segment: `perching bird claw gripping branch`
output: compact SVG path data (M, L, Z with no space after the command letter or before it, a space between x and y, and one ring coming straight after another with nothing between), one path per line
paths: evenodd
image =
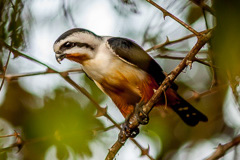
M148 114L143 111L144 102L139 102L136 106L133 113L126 118L125 122L121 125L121 129L119 134L118 141L121 143L125 143L125 137L134 138L139 134L139 129L137 126L136 128L132 127L133 123L132 125L133 120L130 121L130 117L134 118L134 122L137 122L139 126L140 124L143 125L144 125L148 124L149 120L149 118Z

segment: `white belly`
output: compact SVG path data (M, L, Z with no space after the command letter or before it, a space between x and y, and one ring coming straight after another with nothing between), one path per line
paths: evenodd
M129 89L134 93L140 96L140 92L138 87L139 83L139 82L143 81L146 76L146 72L130 64L126 63L117 57L118 56L105 54L103 55L100 54L96 57L88 61L83 64L83 69L89 77L93 79L94 81L98 83L99 88L104 91L104 89L99 86L103 81L109 85L109 87L118 88L122 88L124 91L127 87L128 91Z

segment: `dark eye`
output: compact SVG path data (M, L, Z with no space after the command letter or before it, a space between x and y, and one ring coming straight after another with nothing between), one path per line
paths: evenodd
M71 48L75 46L75 43L70 42L66 42L64 45L65 48Z

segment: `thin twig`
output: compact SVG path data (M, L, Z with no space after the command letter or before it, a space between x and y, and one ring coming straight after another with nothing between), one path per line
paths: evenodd
M206 29L209 29L209 25L207 20L207 16L204 9L202 7L202 11L205 23Z
M18 151L20 151L22 149L24 142L22 138L18 132L16 131L14 131L14 133L10 135L6 135L0 136L0 138L14 137L16 138L16 142L11 145L8 147L4 148L0 148L0 153L2 153L12 149L15 147L18 147Z
M219 69L217 66L210 64L200 59L196 58L193 60L195 61L202 64L212 68Z
M161 58L165 59L178 60L182 60L186 57L183 57L171 56L159 54L153 57L156 58ZM202 61L207 59L204 58L200 59L198 58L194 59L197 60L201 60Z
M191 0L193 3L200 7L204 10L208 11L210 13L215 16L215 11L203 1L195 0Z
M171 52L185 54L185 55L190 51L188 50L181 50L169 48L164 47L160 48L162 53L166 54L163 52ZM209 52L205 50L200 50L198 54L203 53L201 54L206 54Z
M70 84L76 89L80 92L84 94L95 106L96 107L98 112L100 112L100 115L99 113L97 114L105 117L113 123L117 128L121 129L121 127L108 115L106 111L107 109L102 107L95 101L87 90L82 87L81 87L77 84L67 75L65 75L61 74L62 77Z
M204 1L193 1L194 3L202 8L202 11L205 22L206 29L209 29L209 24L207 19L207 15L205 11L207 11L211 13L213 14L211 15L215 15L213 11L214 10L209 10L209 8L211 9L210 7L206 5ZM210 40L208 43L208 54L212 65L214 65L214 59L212 51L212 45ZM215 86L217 83L217 77L215 68L212 68L213 75L211 87Z
M160 44L158 44L146 50L146 52L149 52L156 49L159 49L168 45L169 45L181 42L188 39L196 36L195 34L192 34L185 36L181 38L171 41L169 41L168 36L165 42ZM209 32L210 31L212 30L205 30L200 32L201 34L205 34Z
M145 0L163 12L164 19L166 16L172 17L171 18L176 21L187 29L198 37L200 37L202 34L199 32L198 32L190 26L188 25L184 22L169 12L163 8L153 1L151 0Z
M64 17L70 22L71 22L73 27L77 27L77 26L72 15L67 9L66 5L66 1L64 0L63 1L62 6L64 14Z
M193 96L192 96L186 100L190 101L193 100L198 100L203 97L217 92L221 89L223 89L229 86L227 85L229 84L222 84L224 85L219 85L215 87L211 88L211 89L201 93L199 93L195 91L193 91Z
M5 77L7 69L9 62L11 54L11 51L9 50L7 61L4 67L3 68L3 78L0 86L0 90L1 92L5 79Z
M236 137L231 141L223 145L219 144L215 152L208 158L205 160L216 160L224 156L227 151L233 147L238 145L240 142L240 135L239 135Z
M50 69L55 72L57 72L57 71L53 69L53 68L46 64L36 59L21 52L15 49L9 45L2 39L0 39L0 44L1 44L6 48L13 53L15 57L20 56L32 61L33 61L46 67Z
M177 60L182 60L186 57L178 57L172 56L162 55L158 54L160 55L154 56L156 57L168 59ZM205 59L194 58L193 62L194 61L195 61L199 63L207 66L210 67L219 68L215 66L208 63L204 61Z
M21 135L17 132L15 130L13 134L0 136L0 138L14 137L18 138L17 137Z
M96 132L105 132L110 130L116 127L115 125L110 125L112 126L104 127L99 127L94 129L93 131ZM117 124L120 125L122 124Z
M148 157L150 160L154 160L154 158L150 156L149 151L150 147L148 145L148 148L144 149L135 139L131 138L130 138L135 145L139 147L137 148L140 148L141 152L141 156L145 156L144 155Z
M33 72L27 73L17 74L11 75L13 74L8 74L4 76L5 75L0 75L0 78L6 77L5 78L10 81L11 80L15 80L19 78L31 76L41 75L50 74L56 74L56 72L50 72L52 71L48 72L50 71L48 70L44 71ZM76 72L81 73L84 71L80 68L76 68L78 69L71 69L64 71L58 73L65 74Z

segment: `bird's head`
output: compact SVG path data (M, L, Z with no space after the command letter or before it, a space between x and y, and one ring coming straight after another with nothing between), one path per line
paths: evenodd
M85 61L94 58L96 51L102 40L102 38L93 33L92 32L85 29L77 28L66 31L55 41L53 48L55 53L56 59L59 63L65 58L69 59L82 64Z

